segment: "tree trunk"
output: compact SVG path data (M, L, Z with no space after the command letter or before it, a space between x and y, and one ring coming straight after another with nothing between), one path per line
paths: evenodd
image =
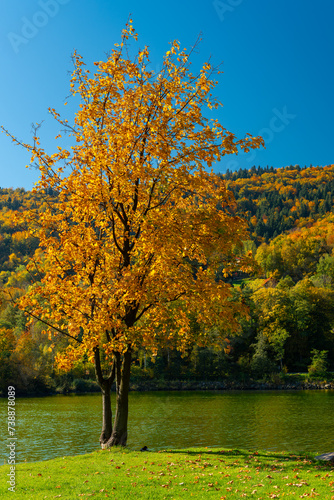
M106 381L105 387L101 388L102 394L102 429L99 441L100 441L101 447L103 449L107 447L107 444L112 434L112 421L111 398L111 388L112 382L110 383Z
M101 389L102 395L102 429L99 441L102 449L107 448L107 444L112 434L112 421L111 398L111 387L113 382L115 378L115 364L113 365L113 369L109 377L105 378L103 377L100 360L99 349L95 348L95 369L96 379Z
M121 361L121 354L116 355L116 414L112 433L111 437L107 443L106 447L117 446L126 446L127 438L128 408L128 400L131 364L131 350L127 350L123 355L123 360Z

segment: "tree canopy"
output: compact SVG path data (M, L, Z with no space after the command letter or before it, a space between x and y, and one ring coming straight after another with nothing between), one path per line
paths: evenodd
M95 362L97 379L105 396L115 375L118 400L113 435L110 425L105 426L100 441L105 445L126 444L127 394L132 351L141 346L153 351L168 341L182 353L195 341L198 345L215 344L220 340L211 326L224 322L224 335L237 329L239 316L244 310L230 284L216 278L218 266L223 267L223 275L248 267L249 260L241 250L247 227L244 221L233 213L235 202L224 181L208 170L224 155L260 147L263 141L248 135L239 141L215 119L204 117L203 108L216 109L219 105L212 95L214 69L207 62L196 75L190 72L191 51L181 50L178 42L174 41L165 56L159 75L149 71L149 52L146 46L131 59L129 41L138 39L130 20L123 31L121 43L115 47L106 61L97 62L94 75L89 71L78 54L73 55L74 69L71 80L71 93L81 99L73 127L52 108L51 113L76 141L70 149L59 147L55 154L48 155L41 146L36 132L33 145L25 144L40 169L41 177L35 189L45 197L45 210L24 212L23 219L40 243L29 268L38 274L36 282L21 300L21 306L30 316L43 322L50 336L62 335L68 338L68 348L57 355L59 367L70 368L73 362L84 355ZM191 322L192 314L203 326L195 337ZM101 365L106 359L111 371L103 375ZM110 419L109 409L103 418Z

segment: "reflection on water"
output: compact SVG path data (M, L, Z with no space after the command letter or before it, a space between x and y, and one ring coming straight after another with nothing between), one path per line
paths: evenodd
M322 453L334 450L333 419L334 391L240 391L230 392L209 391L205 392L164 392L130 393L129 433L128 446L133 449L139 449L146 444L150 450L203 446L229 448L262 449L282 451L298 451ZM17 462L43 460L59 456L80 454L99 449L99 436L101 428L101 396L97 394L87 395L55 396L43 398L20 398L16 399L17 445ZM1 435L7 437L7 430L2 420L0 428ZM6 399L0 399L0 405L6 406ZM3 459L7 459L5 450Z

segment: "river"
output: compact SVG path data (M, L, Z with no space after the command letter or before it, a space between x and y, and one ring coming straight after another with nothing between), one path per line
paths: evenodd
M139 450L144 444L151 450L204 446L225 448L262 449L276 451L311 452L320 453L334 451L333 415L334 411L334 391L314 391L232 391L130 392L129 408L128 448ZM16 462L44 460L60 456L81 454L99 449L99 436L101 428L101 394L62 395L39 398L16 398ZM0 424L0 430L6 444L8 436L5 417ZM6 412L7 399L1 399L2 415ZM3 452L5 461L8 453L4 446Z

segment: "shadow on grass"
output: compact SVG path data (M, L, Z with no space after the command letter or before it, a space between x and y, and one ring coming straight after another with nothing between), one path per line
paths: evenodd
M298 463L298 467L302 467L304 466L308 468L312 465L322 469L334 469L334 463L330 461L324 461L315 459L314 455L304 453L274 452L231 449L224 450L220 449L204 449L200 448L196 450L187 449L187 450L167 449L162 451L171 454L182 454L190 456L216 456L234 458L242 458L244 461L257 459L257 460L267 464L273 463L277 463L277 461L283 461L287 462Z

